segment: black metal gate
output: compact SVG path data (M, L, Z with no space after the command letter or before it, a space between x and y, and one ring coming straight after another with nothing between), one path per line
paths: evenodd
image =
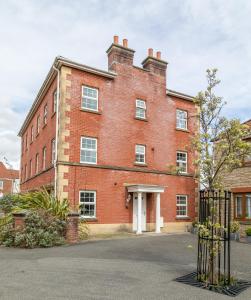
M231 252L230 241L231 204L231 192L227 191L204 190L200 191L199 210L198 246L197 269L197 280L209 283L211 285L229 285L231 280L230 265L230 256Z

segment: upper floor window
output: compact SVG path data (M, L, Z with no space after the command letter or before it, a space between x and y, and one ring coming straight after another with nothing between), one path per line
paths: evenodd
M57 90L55 90L53 94L53 113L56 113L57 107Z
M48 109L47 103L44 107L44 111L43 120L44 125L47 124Z
M27 165L26 163L25 166L25 180L28 178Z
M45 170L46 166L46 150L47 152L46 147L44 147L43 150L42 165L43 170Z
M36 157L35 165L35 169L36 175L39 171L39 155L37 152Z
M136 102L136 118L145 119L146 117L146 102L142 100L137 99Z
M37 118L37 135L39 133L40 129L40 114Z
M27 151L28 147L28 134L26 134L25 139L25 148Z
M176 164L180 173L187 173L187 152L177 152L176 155L177 156L176 159Z
M98 111L98 89L94 88L86 87L88 86L83 86L82 89L82 101L81 108L94 111Z
M55 144L55 139L52 139L51 144L51 163L54 164L55 162L55 157L56 159L55 154L55 149L56 151Z
M0 189L3 189L4 185L4 181L2 180L0 180Z
M187 195L177 195L176 198L176 216L179 217L187 217Z
M81 163L85 163L96 164L97 162L97 140L96 138L82 137L81 138L81 146L80 157L80 161Z
M30 177L32 177L32 170L33 172L32 167L32 158L30 161Z
M34 128L35 127L31 126L31 142L33 142L34 138Z
M94 191L80 191L80 216L81 216L85 218L95 218L96 216L96 192Z
M182 110L178 109L176 111L176 128L179 129L187 130L187 111Z
M145 164L145 151L146 147L143 145L136 145L135 148L135 162L138 163Z
M235 212L234 214L236 219L247 220L251 220L251 193L239 193L241 194L234 195L235 203L234 202L235 208Z

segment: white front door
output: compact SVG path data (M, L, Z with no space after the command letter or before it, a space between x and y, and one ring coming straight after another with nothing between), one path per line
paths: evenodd
M146 193L142 193L142 203L141 220L142 231L146 231ZM138 202L138 198L137 193L134 193L133 196L133 231L137 231L137 216Z

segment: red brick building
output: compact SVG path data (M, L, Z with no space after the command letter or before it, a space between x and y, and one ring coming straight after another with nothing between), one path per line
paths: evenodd
M22 139L21 174L21 191L37 189L42 186L46 186L48 190L55 191L58 197L68 199L72 210L78 210L80 205L81 217L86 218L92 231L110 231L128 228L138 232L155 229L158 233L161 227L164 231L184 230L195 217L195 196L196 184L194 179L193 154L190 147L192 134L198 129L195 117L197 109L191 96L166 89L166 74L167 62L161 59L160 51L154 57L152 48L142 63L142 68L133 65L134 51L128 47L126 38L121 46L115 35L114 42L107 51L108 59L108 72L68 60L62 57L56 58L19 133ZM177 165L180 172L175 172Z
M6 194L17 193L19 192L19 172L18 170L8 169L3 162L0 162L0 198L2 198L2 196Z

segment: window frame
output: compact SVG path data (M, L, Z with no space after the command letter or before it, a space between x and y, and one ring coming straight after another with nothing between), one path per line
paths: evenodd
M85 85L82 85L81 103L81 109L88 111L92 111L97 112L99 111L99 89L97 88ZM97 102L96 109L85 107L83 105L83 99L86 98L90 100L96 100ZM84 88L90 89L91 90L95 90L97 92L97 96L96 98L89 96L85 96L84 93Z
M54 165L56 158L56 140L54 137L51 141L51 161L52 165Z
M188 111L181 109L177 108L176 111L176 129L180 130L184 130L187 131L188 129ZM183 118L182 120L185 120L185 126L186 124L185 128L184 128L180 126L178 126L180 123L180 119L178 117L178 112L181 112L186 114L186 118L185 119Z
M31 129L31 144L34 140L34 127L32 124Z
M247 217L247 199L250 198L251 198L251 191L249 192L243 192L235 193L233 194L234 202L234 219L240 221L246 221L250 222L251 220L251 214L250 217ZM241 214L239 217L237 214L237 198L240 197L241 197Z
M188 153L185 151L178 150L177 152L176 150L176 165L179 169L178 163L181 162L179 163L184 163L184 161L178 160L178 153L183 154L187 155L186 156L186 162L185 160L186 166L186 170L184 171L179 170L178 169L179 173L183 174L187 174L188 172Z
M94 137L82 136L81 135L80 144L80 163L89 164L97 165L95 164L97 164L98 148L98 139ZM82 151L89 151L94 152L96 153L95 158L95 162L92 162L82 161ZM95 140L96 144L95 145L95 149L86 148L82 148L83 141L82 143L83 138L84 139Z
M53 102L52 111L54 115L57 111L57 89L55 89L53 93Z
M136 99L135 104L135 118L145 120L147 117L147 108L146 101L141 99ZM139 115L137 115L138 109L144 112L144 117L143 117ZM137 104L141 102L142 102L144 104L143 107Z
M42 156L42 169L43 171L46 170L46 162L47 150L46 146L43 147Z
M48 106L47 102L44 106L43 121L43 125L45 126L47 124L48 120Z
M142 164L142 165L146 164L146 145L140 144L135 144L135 163L138 164ZM144 155L144 162L137 161L137 154L140 155ZM137 147L143 147L144 151L144 152L143 154L139 152L137 152Z
M3 190L4 188L4 180L0 179L0 190Z
M30 159L29 173L29 174L31 178L33 174L32 170L33 171L32 163L32 159Z
M35 160L35 174L38 174L39 172L39 153L36 153Z
M80 211L80 218L87 219L94 219L96 218L97 204L96 197L97 199L97 192L94 190L80 190L79 192L79 207L82 203L83 204L85 203L90 205L93 203L91 202L82 202L80 201L81 199L81 193L93 193L94 195L94 203L93 201L94 207L94 215L92 216L85 216L81 214L81 208Z
M188 195L184 194L177 194L176 197L176 217L179 218L186 218L190 217L188 215ZM183 215L178 214L178 210L177 208L180 207L185 207L186 209L186 213L187 214ZM178 197L185 197L186 202L185 206L184 204L178 204Z
M39 114L37 117L37 127L36 134L38 135L40 131L41 122L41 118Z

